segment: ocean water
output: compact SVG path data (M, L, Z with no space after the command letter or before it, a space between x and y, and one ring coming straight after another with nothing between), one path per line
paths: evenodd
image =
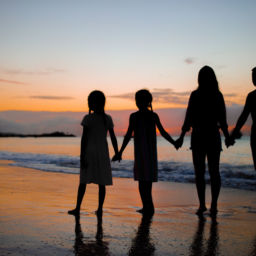
M73 138L0 138L0 159L13 161L11 165L35 169L41 171L63 173L68 173L79 174L80 137ZM220 172L222 179L222 186L248 190L256 190L256 172L253 167L249 140L249 136L244 136L242 139L238 140L234 146L227 149L223 142L223 150L221 156ZM194 183L194 172L190 147L190 136L185 138L183 147L177 151L174 148L174 147L161 137L158 137L158 158L159 180L186 183ZM111 162L113 177L118 177L133 178L133 141L131 140L126 149L123 155L123 159L120 163L116 162ZM109 139L110 156L113 156L113 150ZM120 148L123 137L118 137L118 143ZM206 171L206 179L209 184L209 175Z

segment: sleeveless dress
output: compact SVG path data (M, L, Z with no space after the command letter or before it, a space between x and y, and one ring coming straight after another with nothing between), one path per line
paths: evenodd
M112 185L112 175L110 161L107 139L107 133L109 129L113 128L113 122L111 116L97 113L93 113L85 116L80 124L86 129L85 148L85 169L80 168L80 183L85 184L92 183L102 185Z
M158 178L157 155L156 129L156 116L157 114L151 111L142 112L140 111L131 114L130 120L133 127L134 133L134 180L144 181L157 182Z

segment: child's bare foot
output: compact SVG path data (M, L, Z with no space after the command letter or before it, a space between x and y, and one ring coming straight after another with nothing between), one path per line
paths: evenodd
M204 212L208 210L207 209L204 205L204 207L199 207L199 208L196 212L196 213L198 216L203 215Z
M103 211L102 209L97 209L99 210L95 211L95 213L97 216L98 217L102 217Z
M144 208L146 209L142 208L138 210L136 210L137 212L143 214L143 215L152 216L154 215L154 208L152 207L148 208Z
M135 211L142 214L144 213L144 209L142 208Z
M155 212L154 207L151 207L149 208L145 210L144 210L143 214L147 216L151 216L150 217L154 215Z
M217 208L215 207L211 207L210 212L210 216L212 217L216 217L218 212Z
M69 209L68 214L78 216L80 215L80 210L79 210L75 208L76 209L70 210Z

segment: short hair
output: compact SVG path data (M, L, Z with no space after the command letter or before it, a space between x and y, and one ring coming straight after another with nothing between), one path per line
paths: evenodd
M152 111L152 103L153 99L152 95L148 90L144 89L137 91L135 95L135 97L136 103L140 105L141 106L146 107L150 107Z
M104 93L100 91L96 90L95 90L91 92L88 97L89 112L90 114L92 109L94 111L96 110L102 112L104 112L105 101L106 101Z
M256 72L256 68L255 66L252 70L252 72Z

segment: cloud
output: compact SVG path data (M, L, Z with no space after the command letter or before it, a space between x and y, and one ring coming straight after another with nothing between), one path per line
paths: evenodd
M241 95L234 93L226 93L228 94L223 94L224 97L236 97Z
M38 95L38 96L36 95L34 96L33 96L28 97L32 99L36 99L51 100L70 100L74 99L73 97L65 96L48 96L44 95L42 96Z
M189 57L184 60L186 64L191 64L195 63L195 58L191 57Z
M191 92L190 91L178 92L173 91L173 89L165 88L155 88L151 91L153 98L153 102L162 103L171 103L175 104L186 105L188 102L188 98ZM126 94L114 95L113 95L109 97L115 98L119 98L123 99L134 100L135 94L133 93L124 93Z
M32 70L14 69L4 69L1 71L5 74L12 75L50 75L62 73L68 72L64 69L54 68L47 68L43 70Z
M168 103L182 105L185 107L187 106L189 97L192 91L187 91L177 92L172 89L168 88L155 88L151 91L153 98L153 102L158 103ZM239 96L239 94L233 93L227 93L223 95L225 99L226 105L230 106L234 106L238 103L233 99ZM124 99L135 101L135 93L123 93L125 94L113 95L112 95L108 97Z
M27 85L27 83L16 81L12 80L0 79L0 83L17 84L15 85Z

